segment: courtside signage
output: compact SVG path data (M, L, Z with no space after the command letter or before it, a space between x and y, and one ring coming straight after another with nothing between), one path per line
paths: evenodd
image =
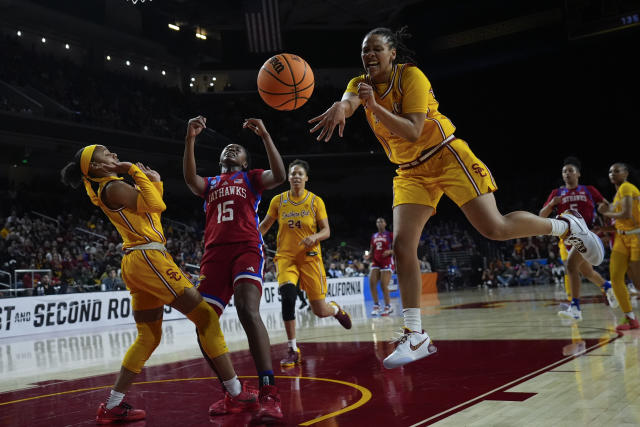
M132 313L130 295L128 291L118 291L116 292L104 292L12 298L0 300L0 338L42 333L84 329L134 323ZM327 288L327 300L336 301L339 305L358 303L364 301L362 276L352 278L328 279ZM277 282L264 283L260 310L280 309L280 299ZM183 319L185 315L165 305L163 320ZM232 298L225 312L235 312ZM229 316L223 316L222 320Z

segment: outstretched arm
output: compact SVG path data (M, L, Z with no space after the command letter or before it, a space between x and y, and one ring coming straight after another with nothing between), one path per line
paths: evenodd
M196 173L196 164L194 150L196 136L201 133L204 128L206 128L206 118L202 116L198 116L189 120L187 128L187 132L185 138L185 147L183 157L183 176L186 183L189 188L195 195L202 196L206 188L204 179Z
M338 135L342 137L347 118L351 117L361 103L357 95L348 91L343 96L342 100L333 104L330 108L320 115L309 120L309 124L318 123L309 132L313 133L320 129L317 139L319 141L323 139L326 142L330 140L334 131L336 126L338 126Z
M279 153L262 120L254 118L247 118L243 124L243 128L249 129L262 138L269 162L270 170L266 170L262 175L262 180L263 186L267 189L272 189L283 183L286 178L286 170L281 156Z

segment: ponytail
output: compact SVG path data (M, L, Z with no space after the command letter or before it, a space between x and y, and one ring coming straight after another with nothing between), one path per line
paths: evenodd
M81 169L80 168L80 161L83 150L82 147L75 155L73 161L69 162L60 172L61 181L62 183L75 189L80 187L83 182Z
M383 37L385 42L389 45L389 49L396 49L396 57L393 63L410 63L418 65L415 59L415 52L407 47L404 41L409 39L413 36L408 31L408 26L403 26L395 32L388 28L380 27L374 29L368 32L365 36L365 38L371 35L379 35Z

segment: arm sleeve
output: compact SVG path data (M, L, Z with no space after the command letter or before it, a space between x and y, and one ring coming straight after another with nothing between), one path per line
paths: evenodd
M316 197L315 203L316 217L316 221L322 220L328 218L325 205L323 200L319 197Z
M157 181L159 182L152 182L152 184L156 189L159 193L162 198L163 194L163 182L161 181Z
M267 213L269 216L277 220L279 219L279 214L278 212L280 195L276 195L278 196L273 197L270 203Z
M137 200L137 212L145 212L158 213L166 210L166 206L162 198L162 193L158 191L156 183L152 183L146 175L134 164L133 164L127 173L134 179L139 192Z
M414 66L406 66L403 72L401 87L403 95L402 100L402 113L417 113L415 112L427 113L429 109L429 94L432 89L429 81L422 71L418 68Z
M593 199L595 203L599 203L603 201L604 199L600 192L594 187L592 186L587 186L588 190L592 196Z
M358 84L365 81L365 77L364 75L360 75L350 80L344 93L352 93L357 95L358 93Z
M634 194L633 187L628 182L624 182L619 188L620 198L621 199L627 196L634 198Z
M550 194L545 202L543 207L548 205L551 201L557 194L557 189L554 189Z

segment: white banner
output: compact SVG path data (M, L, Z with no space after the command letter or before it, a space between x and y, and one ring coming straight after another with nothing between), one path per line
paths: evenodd
M25 297L0 299L0 338L12 337L33 334L84 329L134 323L131 307L129 291L120 291L58 295ZM362 277L350 277L352 278L328 279L327 301L335 301L341 305L359 303L364 301ZM280 309L280 299L277 282L264 283L260 310L272 311ZM170 307L164 306L164 320L183 319L184 315ZM225 312L235 312L232 299ZM222 321L235 321L227 316L223 316ZM276 323L276 315L270 322Z

